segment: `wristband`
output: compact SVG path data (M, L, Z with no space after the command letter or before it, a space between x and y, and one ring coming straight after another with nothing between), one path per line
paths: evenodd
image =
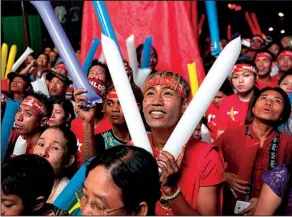
M172 200L176 198L181 191L182 190L178 187L177 191L172 195L170 196L165 196L161 198L164 200L168 200L166 201L171 200Z

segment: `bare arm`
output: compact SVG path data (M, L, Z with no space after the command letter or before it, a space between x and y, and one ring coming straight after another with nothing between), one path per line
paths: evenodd
M220 185L215 185L217 186L200 187L199 189L197 201L196 209L195 209L189 204L181 193L173 200L169 202L175 215L218 215L220 214L218 209L219 205L218 205L220 200L219 197Z
M84 148L83 159L81 160L85 161L81 163L83 164L84 163L91 158L96 155L96 151L94 137L94 118L92 121L88 122L83 121L84 139Z
M36 61L34 60L32 61L30 61L32 62L25 67L25 68L20 71L20 74L29 74L30 71L35 64Z
M281 198L276 195L268 185L264 183L261 191L254 214L255 215L273 215L281 204L282 200Z

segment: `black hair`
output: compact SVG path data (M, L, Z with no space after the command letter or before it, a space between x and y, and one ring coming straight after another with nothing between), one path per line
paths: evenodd
M52 103L54 106L54 104L58 104L61 105L65 113L65 122L61 124L64 125L66 128L67 126L70 130L71 123L75 118L75 114L73 105L71 101L67 99L63 99L64 98L60 99L54 99ZM70 115L70 119L69 117Z
M120 187L122 194L122 198L125 210L129 213L138 212L139 204L144 201L148 206L148 215L155 215L155 204L161 198L159 175L157 162L151 154L145 150L141 148L133 146L115 146L105 151L104 153L97 156L93 159L87 167L86 173L86 177L88 176L89 172L98 166L103 166L108 170L116 186Z
M105 70L106 80L106 87L107 87L112 84L112 80L109 70L108 65L101 62L100 61L95 59L96 60L93 60L89 69L87 73L87 77L89 73L89 72L93 66L100 66Z
M1 180L1 184L2 192L6 195L16 195L21 198L23 204L25 209L25 214L27 215L31 214L32 211L36 204L36 199L42 195L46 201L51 193L54 183L54 172L52 167L49 162L45 159L37 155L31 154L26 154L14 157L2 166Z
M235 64L235 65L240 64L248 64L256 68L256 66L252 60L246 59L239 59L241 60L237 60Z
M46 111L45 117L49 117L48 118L51 116L53 108L52 102L53 101L44 94L40 92L34 92L32 91L31 93L26 96L32 96L38 100L43 103Z
M137 58L138 63L142 64L141 63L141 61L142 53L144 48L144 44L141 44L136 48ZM152 46L152 50L153 49L155 55L156 55L158 61L158 54L156 49Z
M220 91L222 92L227 96L234 94L234 92L232 88L232 85L231 85L229 80L227 78L223 83L219 90Z
M287 121L290 116L291 111L291 107L290 100L287 94L281 88L277 87L265 87L256 94L254 94L254 95L249 103L249 105L247 115L245 120L245 124L251 124L254 119L254 116L253 109L255 105L262 93L263 93L270 90L278 92L283 98L284 100L284 106L283 111L279 120L275 122L272 123L272 126L277 127Z
M275 55L267 49L265 48L258 50L255 55L253 61L257 60L256 59L257 54L264 52L264 53L268 53L272 58L271 62L273 62L275 59Z
M25 85L23 93L23 97L25 98L26 97L33 92L33 88L31 84L31 80L29 76L27 75L22 75L17 72L14 73L20 74L15 76L11 79L7 78L10 80L9 84L9 88L8 97L12 99L14 99L14 95L11 91L11 84L13 80L17 77L21 78L24 82L25 80Z
M292 70L289 71L284 73L283 77L282 75L278 82L278 85L282 84L281 83L287 76L292 75Z
M63 160L64 164L65 165L69 163L71 156L75 156L75 160L72 165L65 169L63 175L67 176L69 178L73 177L73 176L77 170L77 148L78 150L77 143L77 139L74 133L68 128L64 126L52 126L47 128L46 129L46 130L50 129L54 129L59 130L62 134L64 138L67 142L66 141L66 146L67 150L66 155L65 155Z

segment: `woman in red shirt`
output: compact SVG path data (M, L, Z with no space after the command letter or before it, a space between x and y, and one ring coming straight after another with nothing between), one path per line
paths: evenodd
M262 90L252 101L249 108L246 121L247 125L228 130L217 139L216 143L221 148L226 164L225 175L225 182L228 187L224 193L224 202L223 215L234 215L235 204L237 200L249 202L250 206L240 212L239 214L247 214L252 215L256 206L257 202L263 183L261 178L264 172L273 168L282 163L286 164L292 161L292 137L285 133L279 133L276 128L286 121L290 115L291 106L287 94L281 89L277 87L274 88L268 87Z
M253 96L258 90L255 86L256 76L256 68L253 62L245 60L239 60L235 65L232 70L232 74L231 79L232 85L237 93L229 96L222 100L218 115L218 119L217 136L221 135L225 130L239 126L243 126L246 116L249 102Z

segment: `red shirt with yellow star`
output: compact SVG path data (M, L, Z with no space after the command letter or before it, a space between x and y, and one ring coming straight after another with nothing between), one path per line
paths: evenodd
M247 114L249 102L243 102L239 99L237 94L233 94L233 95L228 96L222 100L219 110L217 114L217 130L220 131L224 131L228 129L233 128L244 125L245 119Z
M218 114L219 108L217 108L213 102L212 102L207 110L205 114L205 116L207 119L207 125L210 130L210 134L212 141L215 141L217 137L217 128Z

